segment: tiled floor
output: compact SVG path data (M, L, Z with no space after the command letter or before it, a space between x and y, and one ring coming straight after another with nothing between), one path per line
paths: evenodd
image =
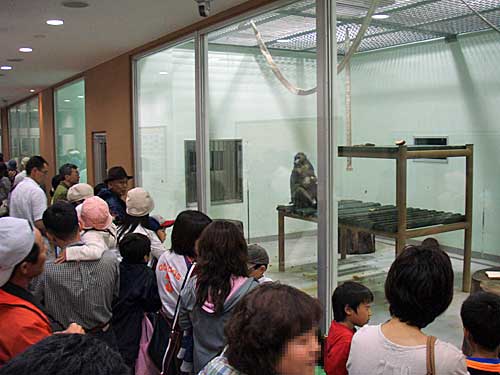
M373 314L370 324L379 324L389 318L388 307L384 295L384 283L387 272L394 258L394 247L389 243L377 241L377 250L374 254L356 255L350 255L344 260L339 260L339 272L338 276L339 282L353 279L362 283L370 288L375 295L375 299L372 309ZM286 239L287 267L286 272L282 273L277 272L277 241L263 242L259 243L267 249L271 260L271 265L266 275L274 280L293 285L313 295L317 293L317 268L314 262L316 255L316 238L313 234L296 239ZM452 303L446 312L439 317L423 331L460 347L462 342L462 329L459 312L461 304L468 294L461 292L462 274L462 257L454 254L450 254L455 274L455 291ZM499 265L485 260L472 259L472 272L480 269Z

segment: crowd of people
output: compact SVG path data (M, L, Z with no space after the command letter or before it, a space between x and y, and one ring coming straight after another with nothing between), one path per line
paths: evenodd
M50 166L42 156L22 160L20 170L13 163L0 161L0 256L0 374L107 374L298 375L313 374L323 368L327 375L496 374L500 374L500 296L480 291L467 298L461 308L466 356L457 348L422 331L449 307L452 300L454 275L450 259L435 240L428 239L418 246L407 246L390 267L385 283L385 297L389 304L390 319L382 324L368 326L374 295L365 285L352 281L338 285L332 296L333 320L326 338L318 332L323 310L318 300L294 287L271 281L265 274L270 261L266 249L256 244L248 245L241 228L230 220L215 220L196 210L184 210L172 221L153 214L154 200L142 187L128 188L130 177L122 166L110 168L105 181L95 187L79 182L78 166L64 163L52 181L50 205L45 190ZM167 227L172 227L169 250L164 246Z

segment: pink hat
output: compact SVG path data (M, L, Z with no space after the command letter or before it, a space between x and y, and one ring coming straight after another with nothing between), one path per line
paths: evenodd
M102 199L96 196L88 198L83 202L81 211L80 220L81 225L83 229L92 229L103 230L109 228L112 223L113 219L109 211L108 204Z

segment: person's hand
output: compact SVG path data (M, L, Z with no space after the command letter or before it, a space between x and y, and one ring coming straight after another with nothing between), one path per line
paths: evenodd
M66 257L66 250L64 249L59 255L56 259L55 262L56 264L60 264L65 262L67 260Z
M85 334L85 330L78 324L74 323L71 323L66 330L59 332L56 333L65 334Z

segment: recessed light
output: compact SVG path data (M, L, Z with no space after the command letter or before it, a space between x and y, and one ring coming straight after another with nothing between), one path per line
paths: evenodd
M69 99L65 99L64 102L68 102L67 103L72 101Z
M169 73L165 71L160 71L159 74L162 75L168 75Z
M5 71L14 69L11 67L13 66L4 65L2 66L0 66L0 70L5 70Z
M30 89L29 92L34 93L35 91L35 89Z
M20 62L24 60L23 58L10 58L6 60L9 62Z
M78 98L82 99L85 97L82 95L78 95Z
M64 21L59 19L50 19L52 20L48 20L47 19L46 24L53 26L59 26L64 24Z
M33 51L33 49L29 47L21 47L20 49L19 47L19 52L28 53Z
M280 43L288 43L292 41L289 39L278 39L277 42Z
M85 2L81 1L63 1L62 4L64 7L73 8L84 8L89 6L89 4Z
M375 14L377 15L373 15L372 18L373 19L377 20L381 20L389 18L391 16L384 14Z

